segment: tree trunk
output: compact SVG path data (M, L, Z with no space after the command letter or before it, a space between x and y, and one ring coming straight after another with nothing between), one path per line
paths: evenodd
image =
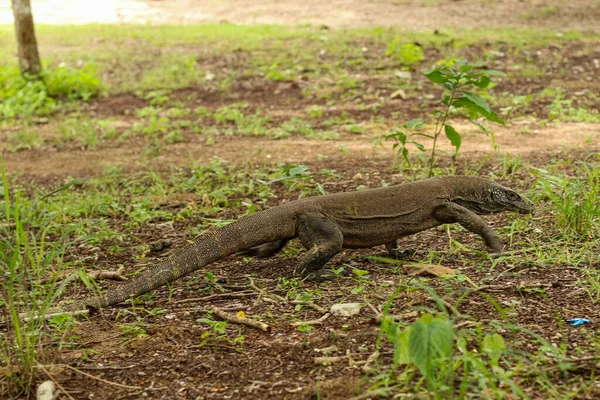
M35 76L39 75L42 69L35 35L33 18L31 10L30 0L12 0L12 7L15 23L15 29L18 46L18 53L20 68L23 73Z

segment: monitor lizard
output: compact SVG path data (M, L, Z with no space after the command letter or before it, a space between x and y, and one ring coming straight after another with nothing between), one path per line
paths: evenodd
M297 270L305 277L319 277L321 268L335 255L344 248L366 248L384 244L391 253L398 253L396 240L443 224L458 223L468 230L481 236L487 246L495 253L501 252L502 244L497 235L479 215L508 211L527 213L533 212L533 204L515 191L486 179L469 176L449 176L432 178L399 185L359 191L337 193L296 200L249 215L227 225L200 236L192 243L180 249L170 256L158 262L127 282L119 285L98 296L93 295L69 305L66 309L99 308L115 305L133 296L141 295L180 278L222 258L241 252L262 257L274 255L291 239L297 238L307 251L300 260Z

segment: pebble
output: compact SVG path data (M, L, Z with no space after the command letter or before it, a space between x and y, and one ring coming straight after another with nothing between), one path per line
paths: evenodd
M362 307L361 303L342 303L340 304L335 304L331 306L330 311L332 315L339 316L347 317L355 315L359 313Z

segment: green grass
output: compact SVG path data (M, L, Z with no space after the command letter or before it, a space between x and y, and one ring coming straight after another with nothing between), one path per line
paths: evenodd
M62 63L75 68L81 61L96 66L100 72L110 73L110 79L103 79L111 93L162 88L176 88L206 83L207 74L215 74L215 84L231 77L218 67L220 54L239 54L239 63L235 71L236 75L261 74L275 80L292 78L304 69L313 70L319 76L346 70L350 71L396 63L398 57L415 57L401 51L404 45L418 41L427 48L434 47L442 49L451 60L461 48L486 43L502 45L509 43L516 52L553 43L562 43L572 40L591 42L598 37L568 32L561 38L556 37L555 32L530 29L505 29L449 30L438 36L430 32L409 32L388 28L364 28L345 30L322 31L317 27L306 26L293 28L278 26L243 26L228 24L212 24L192 26L145 26L127 25L119 26L103 25L53 26L39 24L36 28L41 55L51 67ZM14 62L14 34L12 25L1 25L0 30L0 57ZM383 55L391 45L392 51L387 58L365 59L362 46L369 45L368 53L377 52ZM326 62L322 61L321 50L325 55Z

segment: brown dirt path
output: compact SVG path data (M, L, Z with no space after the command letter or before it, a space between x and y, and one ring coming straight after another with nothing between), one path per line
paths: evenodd
M278 141L269 139L238 137L220 137L215 145L207 145L202 138L197 141L164 146L159 157L152 162L156 165L167 165L171 163L181 165L204 161L216 156L232 162L242 162L249 160L271 163L284 162L308 162L326 156L330 158L360 158L388 157L392 154L390 142L379 148L364 136L346 135L339 141L318 141L299 138ZM63 176L80 177L93 175L98 173L108 166L120 166L133 170L143 168L151 163L143 154L143 144L139 143L120 147L103 148L93 151L74 150L60 151L46 149L5 154L4 160L7 172L18 172L40 179ZM542 128L530 129L530 133L519 133L523 128L523 124L513 124L505 128L496 128L496 141L502 152L524 155L535 152L554 151L565 149L576 149L596 151L600 148L600 124L572 123L561 125L552 125ZM465 132L461 154L484 152L490 152L492 148L490 139L485 135L473 133L469 134L468 127L464 126L460 130ZM450 150L444 140L441 145L441 149Z

